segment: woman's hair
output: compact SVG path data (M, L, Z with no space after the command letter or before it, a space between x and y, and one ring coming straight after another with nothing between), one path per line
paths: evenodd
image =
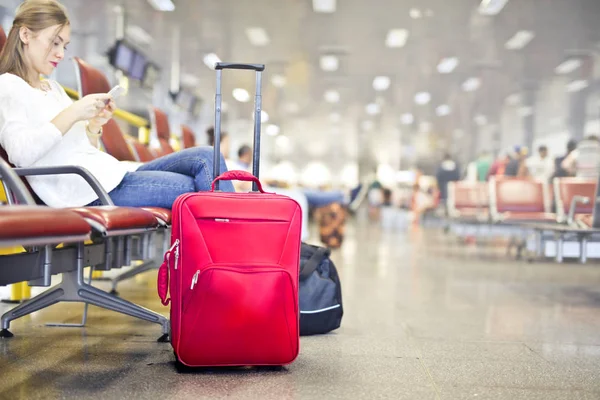
M215 140L215 132L214 127L209 127L206 131L206 133L208 137L208 145L210 146L214 146ZM225 139L228 135L226 132L221 132L221 140Z
M27 0L18 7L12 27L8 33L6 43L0 55L0 74L7 73L11 73L20 77L26 81L29 81L28 67L25 60L24 45L20 38L20 28L25 27L35 33L55 25L59 26L56 32L56 36L63 27L70 24L65 7L57 1L53 0Z

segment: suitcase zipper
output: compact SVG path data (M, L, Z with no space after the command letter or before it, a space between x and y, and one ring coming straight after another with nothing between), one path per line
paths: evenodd
M191 283L190 290L193 290L198 281L199 276L201 272L201 270L197 270L192 279Z
M177 239L175 243L175 255L174 268L176 271L178 266L179 252L179 239Z
M179 244L179 239L176 239L172 246L168 249L166 253L167 255L166 259L167 263L167 268L170 268L170 253L172 253L175 248L177 248L175 265L175 269L177 269L178 248Z

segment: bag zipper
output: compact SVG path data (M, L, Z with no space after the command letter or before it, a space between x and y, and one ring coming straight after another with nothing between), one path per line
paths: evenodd
M198 281L199 276L201 272L201 270L197 270L192 279L191 283L190 290L193 290Z
M174 244L175 248L175 255L174 268L176 271L178 267L179 251L179 243L181 242L177 238Z

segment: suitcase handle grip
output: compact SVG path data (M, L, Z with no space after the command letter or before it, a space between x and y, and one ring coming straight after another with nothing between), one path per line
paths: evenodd
M231 69L242 70L253 70L258 72L262 72L265 68L265 64L255 64L233 63L226 63L220 62L215 64L215 70Z
M256 183L258 189L261 193L265 193L260 182L258 178L257 178L252 174L248 172L240 170L231 170L220 175L213 180L212 184L211 191L215 191L215 182L222 180L231 180L248 181Z

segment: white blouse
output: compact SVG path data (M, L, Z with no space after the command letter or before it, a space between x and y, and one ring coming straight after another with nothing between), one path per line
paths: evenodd
M62 111L73 103L61 86L53 81L48 81L52 90L45 91L33 88L21 78L11 74L0 74L0 144L8 154L10 162L19 167L31 167L73 165L85 168L95 176L105 190L109 192L119 184L130 167L91 145L86 133L86 122L78 122L63 136L57 127L50 122ZM46 205L53 207L70 207L83 206L97 199L97 196L91 187L78 175L31 176L27 179L34 191Z

